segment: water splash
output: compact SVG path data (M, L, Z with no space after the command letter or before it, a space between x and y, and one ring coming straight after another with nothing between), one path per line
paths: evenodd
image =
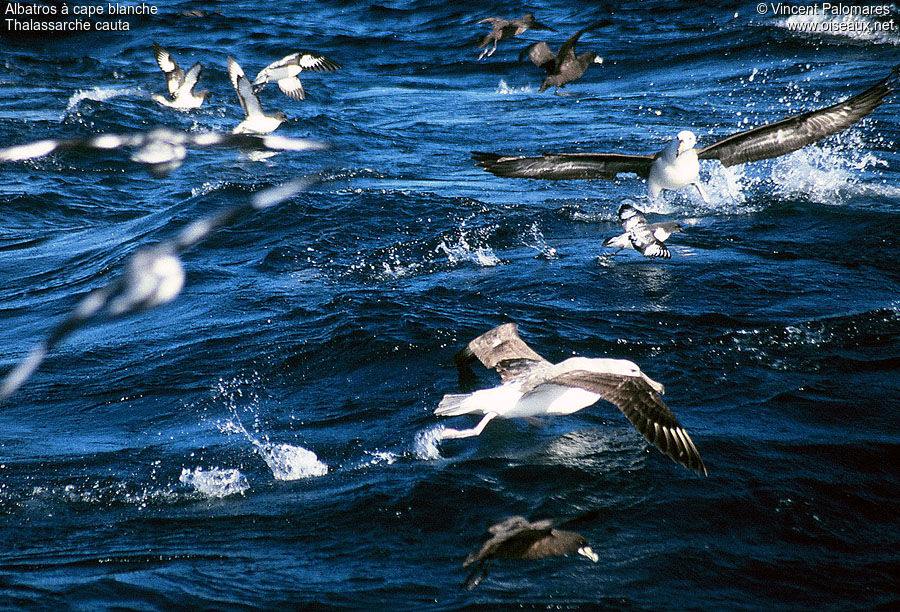
M538 251L537 258L548 260L558 259L559 257L557 250L548 244L543 234L540 229L538 222L533 222L523 240L524 244L528 247Z
M474 263L481 267L491 267L499 265L503 262L496 256L491 248L486 246L474 248L467 242L465 233L462 233L455 242L450 242L446 239L441 241L434 249L435 253L444 253L452 266L462 262L469 262Z
M775 194L784 197L802 197L821 204L842 203L845 197L866 190L865 185L861 183L861 174L868 168L885 164L872 153L865 150L864 145L857 136L849 135L836 145L816 146L807 147L774 161L771 179L775 185Z
M192 487L199 494L208 498L221 498L246 492L250 487L246 477L238 469L228 469L212 468L207 471L198 466L195 470L183 469L179 478L180 482Z
M131 87L121 88L112 88L97 87L87 90L78 90L69 98L65 112L65 116L74 111L80 104L83 100L94 101L106 101L110 99L122 96L130 96L141 95L144 93L138 88Z
M413 446L414 453L419 460L436 460L441 458L439 447L439 443L442 434L445 428L443 425L437 425L428 429L421 431L416 435Z
M494 93L505 95L524 93L534 93L534 89L530 86L516 87L510 87L503 78L498 83Z
M319 460L315 453L302 447L287 444L267 445L262 445L256 442L257 451L268 465L276 479L287 481L327 475L328 471L328 466Z
M232 418L219 424L220 431L227 434L241 434L253 445L254 449L265 462L276 480L294 480L326 475L328 471L328 466L319 460L315 453L301 446L283 443L279 444L274 444L269 441L267 436L263 436L264 440L259 439L248 431L239 418L236 409L232 406ZM258 415L254 410L254 417L257 428L259 427Z

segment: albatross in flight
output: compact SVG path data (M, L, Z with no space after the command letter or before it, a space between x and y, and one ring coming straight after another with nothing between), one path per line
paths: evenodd
M0 403L10 397L33 373L52 349L74 331L95 319L114 319L145 311L172 301L178 296L184 286L185 274L179 254L192 247L216 230L232 223L246 212L270 208L306 189L317 181L312 178L305 177L256 192L244 203L230 206L188 224L172 239L139 249L127 259L123 273L107 285L93 290L80 299L71 313L51 331L46 339L34 347L26 357L10 370L0 384Z
M628 203L623 203L618 210L618 216L626 233L605 240L602 246L617 248L613 255L624 249L633 249L638 251L645 257L658 257L668 259L672 256L664 242L671 234L682 231L682 226L678 223L673 221L653 224L648 223L642 212Z
M236 134L263 134L271 132L278 128L287 118L286 114L279 110L272 114L266 114L262 108L260 101L240 66L232 57L228 56L227 60L229 77L238 97L246 118L231 131Z
M555 529L559 522L553 518L531 522L521 516L512 516L499 523L491 526L488 530L491 536L476 553L470 554L463 563L463 567L475 566L464 582L468 590L473 589L485 578L491 559L513 559L532 560L555 556L562 556L574 552L596 563L599 557L591 548L585 538L578 532Z
M525 418L543 415L570 414L592 405L601 398L616 405L645 438L676 462L701 475L707 475L706 467L688 434L660 397L664 390L663 385L650 379L633 362L620 359L573 357L556 364L551 363L536 353L519 337L516 323L508 323L499 326L474 339L456 355L455 360L461 369L477 358L485 367L497 370L503 380L501 385L467 394L446 394L435 411L437 416L454 416L466 414L480 414L484 416L474 428L465 430L445 429L440 434L441 439L478 436L493 418Z
M682 131L657 154L592 153L553 153L530 157L506 156L492 153L472 152L477 165L500 177L554 180L577 179L615 179L618 174L633 173L646 180L651 199L656 199L663 189L674 190L690 185L695 187L705 202L710 200L699 180L699 159L716 159L725 167L781 156L800 149L846 129L872 112L891 92L900 71L899 64L884 79L862 92L842 102L731 135L710 145L696 149L696 135L688 130Z
M301 51L287 56L268 65L259 72L253 82L254 88L253 92L258 93L271 81L276 81L280 90L291 99L300 101L305 99L305 92L301 82L297 77L303 71L317 72L326 71L334 71L340 69L341 65L319 53L308 51Z
M217 132L183 132L165 128L156 128L148 131L123 134L105 133L80 138L62 139L46 139L0 149L0 162L22 161L42 157L54 152L83 152L125 149L132 149L131 160L145 165L150 173L156 176L164 176L181 165L187 154L187 148L225 147L252 150L285 151L327 150L328 144L313 140L290 138L276 135L232 134Z
M555 87L554 93L557 93L559 88L581 77L591 63L602 64L603 60L596 53L590 52L579 55L575 54L574 47L579 38L586 32L599 27L603 23L595 23L578 31L563 44L557 54L553 53L546 42L533 43L520 53L520 61L527 56L537 66L545 70L548 74L538 91L540 93L551 87Z
M477 60L492 56L495 51L500 40L517 36L529 29L536 30L552 30L554 29L537 21L533 14L529 13L518 19L509 20L496 17L489 17L476 22L480 24L487 24L491 26L492 30L481 38L478 44L478 48L483 50ZM492 42L494 47L489 48Z
M166 76L169 97L153 94L152 99L164 106L179 109L186 109L199 108L207 98L209 92L205 90L194 91L203 67L199 62L195 63L187 73L183 71L168 51L157 43L153 41L153 48L154 56L160 68Z

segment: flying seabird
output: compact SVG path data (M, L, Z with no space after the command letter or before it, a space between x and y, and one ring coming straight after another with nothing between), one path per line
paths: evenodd
M228 56L227 60L230 79L235 89L246 118L231 131L237 134L255 133L260 134L272 132L288 119L283 111L277 111L272 115L265 114L261 106L259 99L254 92L241 67L234 59Z
M496 17L489 17L476 22L480 24L488 24L492 27L492 31L483 36L478 44L478 48L483 50L477 59L480 60L484 57L491 57L496 50L498 42L503 39L517 36L529 29L536 30L555 30L535 20L534 14L529 13L518 19L509 20ZM493 41L493 48L487 48Z
M800 149L846 129L872 112L891 92L900 71L900 64L885 78L866 90L842 102L731 135L703 148L695 149L696 135L688 130L682 130L660 153L643 155L615 153L553 153L532 157L518 157L479 152L472 152L477 164L497 176L513 178L529 178L551 180L584 179L615 179L618 174L633 173L646 180L651 199L655 199L663 189L674 190L693 184L705 202L709 199L699 179L699 159L716 159L725 167L781 156Z
M548 519L531 522L521 516L512 516L499 523L491 526L488 530L491 536L476 553L470 554L463 563L463 567L474 566L464 583L469 590L473 589L486 577L490 561L494 559L513 559L532 560L555 556L562 556L574 552L596 562L599 558L582 535L576 532L557 529L558 521L554 519Z
M132 149L131 160L144 164L153 175L163 176L180 166L186 155L187 148L226 147L248 150L293 151L319 150L329 148L325 143L307 139L298 139L272 135L234 134L215 132L184 132L163 128L156 128L145 132L122 134L105 133L82 138L62 139L46 139L0 149L0 162L19 161L41 157L56 151L85 151L112 150L121 148Z
M434 412L439 416L455 416L465 414L485 415L474 428L465 430L445 429L440 434L442 439L478 436L493 418L525 418L543 415L570 414L592 405L601 398L616 405L645 438L673 460L701 475L706 475L706 468L690 437L660 397L664 390L663 385L650 379L631 361L620 359L573 357L556 364L551 363L536 353L519 337L516 323L508 323L499 326L474 339L456 355L455 360L461 370L477 358L485 367L497 370L501 377L502 385L468 394L446 394Z
M153 48L154 56L159 66L166 76L169 97L153 94L152 99L165 106L180 109L188 109L200 107L210 93L206 90L194 91L203 67L199 62L195 63L186 75L168 51L157 43L153 41Z
M227 207L187 225L172 239L139 249L127 259L123 273L107 285L93 290L79 300L72 312L50 332L47 338L32 349L27 356L9 371L0 385L0 403L8 398L29 378L49 352L67 336L94 319L114 319L148 310L172 301L181 291L186 277L179 255L207 237L212 232L233 222L246 212L266 209L292 197L315 183L316 179L304 177L299 179L256 192L244 203Z
M618 210L618 216L626 233L607 239L601 246L605 247L613 247L618 249L614 254L623 249L630 248L638 251L645 257L658 257L669 259L671 255L664 242L670 235L683 230L680 224L672 221L668 222L649 224L641 211L629 204L624 202Z
M559 88L581 77L591 63L602 63L602 58L598 57L596 53L590 52L577 56L574 51L574 47L579 38L587 31L599 27L602 23L595 23L580 30L570 37L561 47L557 55L553 53L546 42L533 43L520 53L520 61L528 56L535 65L545 70L548 74L538 91L542 92L552 86L556 88L553 93L557 93Z
M259 72L253 82L254 88L253 92L257 93L264 88L267 83L274 80L282 92L290 98L296 100L305 100L305 93L301 81L297 78L298 74L304 71L318 72L323 71L334 71L340 69L341 65L319 53L308 51L302 51L287 56L268 65Z

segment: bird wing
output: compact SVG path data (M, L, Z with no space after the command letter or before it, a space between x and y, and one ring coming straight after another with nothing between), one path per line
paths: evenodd
M504 381L538 365L550 363L530 348L518 335L517 324L513 323L507 323L492 329L473 340L453 358L459 367L465 367L472 359L477 359L487 368L496 370Z
M493 535L482 546L477 553L470 554L463 563L464 567L494 557L503 547L506 554L500 556L519 556L534 545L536 541L546 536L551 532L554 520L546 520L533 523L520 516L515 516L507 519L489 528L489 532Z
M521 61L527 56L535 65L549 73L553 72L556 62L556 55L550 49L547 43L543 42L534 43L525 48L519 55L519 61Z
M235 89L246 117L257 116L264 114L259 98L253 92L252 86L246 77L241 67L229 55L228 62L229 77Z
M294 100L301 101L305 99L305 92L301 81L295 77L288 77L277 81L279 89L290 98Z
M292 58L288 63L297 64L303 71L332 71L340 69L341 65L321 54L310 51L301 51L287 57Z
M509 20L503 18L495 17L488 17L478 21L477 24L489 24L493 28L502 27L509 23Z
M635 249L639 251L644 257L655 257L670 258L671 254L666 246L656 238L654 229L648 224L644 215L637 209L624 203L619 210L619 215L622 219L622 212L628 210L634 211L627 218L623 219L623 227Z
M632 173L646 179L648 177L655 155L637 155L614 153L557 153L531 157L507 156L492 153L472 152L477 165L497 176L509 178L526 178L550 180L589 179L600 179L611 180L621 173Z
M578 31L564 42L556 56L556 72L566 61L571 61L575 59L574 46L582 35L586 32L605 24L607 22L596 22L585 27Z
M842 102L820 109L783 119L772 123L731 135L713 144L698 150L698 158L703 159L718 159L724 166L728 166L771 158L789 153L844 130L872 112L893 90L892 86L900 73L900 65L897 65L886 78L862 92Z
M561 385L581 388L600 395L603 399L616 405L642 435L673 460L702 476L708 474L705 465L690 437L673 413L662 400L660 395L644 378L610 373L601 373L585 370L572 370L546 378L542 383Z
M154 56L160 68L165 74L167 78L167 86L170 94L174 95L184 82L185 76L183 71L168 51L157 43L153 41L153 48Z
M240 65L229 55L227 59L228 72L230 80L237 94L243 111L244 111L245 117L248 113L245 100L239 88L239 78L243 77L246 81L246 77Z
M182 84L175 93L176 98L179 94L183 94L191 92L197 83L202 71L202 65L197 61L189 70L184 77L183 83Z

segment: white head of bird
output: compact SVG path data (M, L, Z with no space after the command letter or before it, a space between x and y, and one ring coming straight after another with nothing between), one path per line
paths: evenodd
M678 133L677 136L678 143L677 154L680 155L686 151L693 149L696 144L696 136L691 130L683 130Z

